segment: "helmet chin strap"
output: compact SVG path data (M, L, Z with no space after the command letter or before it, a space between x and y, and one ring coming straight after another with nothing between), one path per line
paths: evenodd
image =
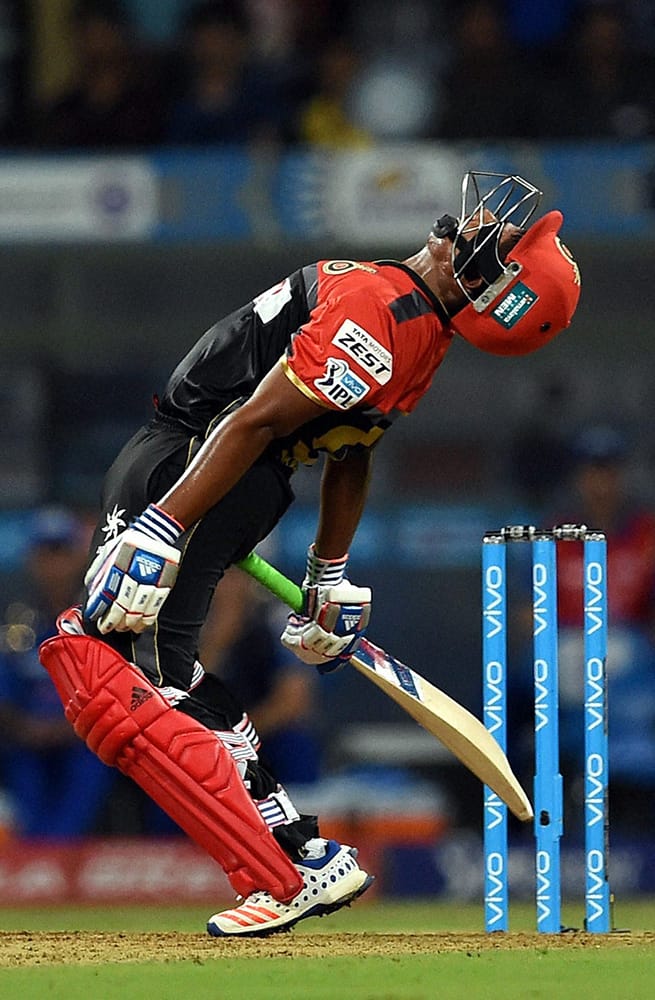
M456 217L448 214L444 214L435 222L432 228L432 234L437 238L441 239L446 238L455 239L457 232L459 221Z

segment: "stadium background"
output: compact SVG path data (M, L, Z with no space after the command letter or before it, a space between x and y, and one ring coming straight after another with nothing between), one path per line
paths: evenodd
M587 422L617 422L635 444L630 473L637 492L655 504L655 458L652 325L655 294L651 265L655 235L655 110L647 95L645 123L633 132L608 127L588 136L540 136L537 104L530 134L440 136L438 123L428 128L399 105L397 131L388 122L375 133L375 87L368 112L374 141L364 149L312 147L286 138L274 144L151 145L140 149L46 149L15 128L16 115L38 96L54 92L66 69L65 47L53 43L68 3L3 3L5 141L0 160L0 284L2 357L0 361L0 585L7 594L24 554L29 513L47 502L93 510L101 477L117 448L147 415L162 379L203 329L301 263L320 257L405 257L420 244L435 215L457 205L460 177L467 168L519 172L544 189L544 207L559 206L566 216L564 233L584 274L581 305L571 330L531 359L496 360L457 341L428 395L410 421L396 426L378 454L370 506L352 554L357 577L375 589L374 639L479 713L479 541L484 529L508 521L537 521L554 485L552 454ZM462 875L479 863L476 825L480 790L404 720L395 707L346 671L324 687L325 721L330 720L334 769L355 764L407 767L404 799L392 774L381 794L411 812L423 834L409 840L398 834L386 863L386 891L457 891L475 897L480 882ZM580 4L495 4L511 20L514 43L540 54L555 43L573 45ZM298 578L315 517L316 475L302 472L297 479L298 502L275 536L275 562ZM389 30L441 16L438 48L443 62L456 39L456 17L438 5L396 2ZM148 45L173 45L174 4L133 2L131 10ZM615 856L618 876L628 891L653 890L647 841ZM333 13L374 50L384 25L366 35L362 4L336 4ZM652 4L623 4L623 15L643 18L630 43L651 58ZM558 17L549 39L522 38L533 6ZM527 479L519 459L526 441L545 456L540 472ZM116 845L96 863L94 892L117 860ZM394 49L393 67L406 66L412 31ZM522 845L517 856L529 884L529 846ZM18 852L5 856L4 873L17 864ZM434 103L441 109L449 94L443 87ZM402 885L397 869L416 873ZM369 842L388 836L370 827ZM134 857L127 844L124 864L131 869ZM575 883L576 856L570 856L571 884ZM346 817L366 829L366 816ZM442 819L455 837L440 836Z

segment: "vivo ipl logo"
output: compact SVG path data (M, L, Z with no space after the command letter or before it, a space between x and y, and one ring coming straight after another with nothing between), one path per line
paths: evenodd
M544 850L539 850L536 855L537 885L536 901L537 905L537 922L538 926L551 916L552 898L551 859L550 854Z
M535 563L533 570L533 605L534 627L534 636L537 636L549 627L548 615L548 595L547 588L549 580L547 567L542 563Z
M502 729L504 724L504 690L505 678L503 664L497 660L491 660L485 663L485 695L484 712L486 728L493 734Z
M500 798L492 789L485 785L484 792L484 829L486 833L503 827L506 821L507 808Z
M485 569L484 580L484 596L483 619L485 650L484 677L484 721L489 732L496 736L500 743L504 745L505 709L505 669L502 659L502 645L500 651L494 644L503 642L505 626L505 585L503 567L496 565L491 565ZM485 786L484 811L485 830L490 831L502 826L505 822L506 808L498 796L489 788Z
M603 610L603 589L604 578L602 565L597 562L590 562L585 568L585 582L586 586L585 601L585 622L587 635L592 635L602 628L604 619Z
M591 849L586 856L586 873L587 877L586 896L588 914L587 919L589 925L595 921L604 918L606 914L606 907L605 894L606 884L605 859L602 851Z
M587 828L593 827L599 823L604 824L605 818L605 786L606 782L605 763L602 755L598 753L591 753L587 755L585 770L586 780L585 803L585 824Z
M535 719L535 733L550 725L551 720L550 712L551 706L549 699L549 665L547 660L538 658L534 662L535 703L534 701Z
M485 893L485 905L487 912L487 921L489 926L504 920L506 911L505 890L505 860L501 852L490 852L486 860L486 877L488 889Z
M588 734L599 727L604 727L606 719L604 691L605 685L605 665L603 659L596 657L589 657L586 662L586 670L585 675L586 683L585 712L585 729Z
M503 631L504 623L504 575L502 569L498 566L490 566L485 572L485 592L486 598L483 613L483 617L488 626L488 630L485 635L486 639L496 638Z
M554 595L550 594L548 589L549 577L547 567L542 563L535 563L533 569L533 597L534 637L538 636L549 628L551 624L549 620L549 598L554 601ZM548 660L542 657L537 657L534 661L535 706L535 733L539 731L551 723L551 706L549 698L549 689L550 665Z

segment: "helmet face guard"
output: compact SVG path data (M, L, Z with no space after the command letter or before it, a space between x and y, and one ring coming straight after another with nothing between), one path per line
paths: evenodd
M435 236L452 238L452 262L454 277L469 303L451 319L452 327L473 345L491 353L509 355L525 354L537 349L570 323L580 295L580 274L576 263L557 235L563 219L559 212L550 212L526 230L526 225L539 204L543 192L518 176L469 171L463 179L461 216L459 220L443 215L433 230ZM507 222L526 231L502 261L499 244ZM483 279L473 288L464 281L478 278Z
M475 302L480 294L480 288L472 291L463 284L462 278L482 277L487 287L498 284L502 286L504 277L509 282L514 276L500 259L499 244L506 223L511 223L523 230L538 206L543 192L517 175L506 175L488 172L476 172L470 171L463 177L460 218L453 238L452 259L454 276L461 289L470 301ZM489 212L494 216L493 221L489 221Z

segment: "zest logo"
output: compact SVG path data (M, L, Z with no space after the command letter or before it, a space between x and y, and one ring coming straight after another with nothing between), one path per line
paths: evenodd
M392 375L393 362L391 353L363 328L350 319L346 319L342 324L332 339L332 343L347 354L379 384L384 385L389 381Z

